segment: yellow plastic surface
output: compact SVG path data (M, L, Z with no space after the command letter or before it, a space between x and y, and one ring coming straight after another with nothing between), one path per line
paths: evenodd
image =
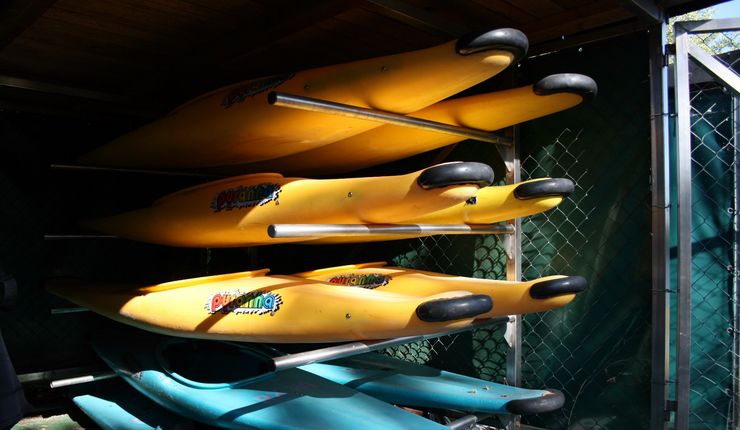
M379 126L378 122L268 105L267 94L272 90L352 105L401 113L408 113L421 109L474 85L500 72L512 63L514 57L510 52L491 50L463 56L456 53L454 41L431 48L298 72L291 76L263 78L232 85L212 92L195 99L163 118L131 132L83 156L80 161L86 164L148 168L187 168L234 165L268 159L303 151L349 137Z
M524 183L546 180L548 178L540 178L512 185L483 187L476 194L476 204L462 202L450 207L404 220L401 224L455 224L486 225L543 212L558 206L564 199L560 196L551 196L522 200L517 199L514 195L514 191L517 186ZM420 235L379 235L370 237L351 236L337 237L328 237L311 240L308 244L349 243L367 241L380 241L406 239L417 237Z
M270 224L288 223L357 224L399 223L405 220L461 204L479 191L477 185L458 185L426 190L416 184L420 171L404 175L394 176L319 180L283 177L275 174L246 175L203 184L169 195L155 202L152 207L89 221L85 224L98 231L136 240L166 245L200 247L228 247L301 241L298 239L271 239L266 232Z
M393 125L384 125L360 134L300 153L243 166L250 171L278 171L288 174L324 175L347 172L400 159L459 142L465 139L456 136ZM532 85L513 89L443 101L411 114L411 116L457 126L492 131L561 111L580 104L583 100L582 96L570 93L561 93L549 95L536 95Z
M257 271L240 274L213 276L138 288L134 287L108 286L90 282L70 281L56 281L46 286L51 292L109 318L146 330L169 335L197 338L255 342L279 342L283 343L328 342L389 338L434 333L464 326L472 322L471 318L448 322L423 322L416 316L416 308L422 303L434 299L465 296L468 292L454 290L456 284L450 284L448 289L435 294L397 293L339 286L322 282L286 276L266 276Z
M373 291L378 291L401 294L410 294L431 295L440 293L453 286L457 289L490 296L493 300L493 310L476 318L486 318L516 314L522 314L546 311L564 306L572 302L577 294L570 294L544 299L535 299L529 296L529 288L535 283L565 277L563 276L550 276L526 282L517 282L463 277L396 267L387 267L383 262L378 262L329 268L295 274L293 276L345 286L350 289L357 289L357 287L374 288ZM385 285L374 286L385 282Z
M475 205L465 202L430 213L424 214L405 221L409 223L432 224L458 223L473 224L491 224L516 218L523 217L546 211L559 205L563 200L563 196L547 196L523 200L515 198L514 191L521 184L541 181L549 178L540 178L509 185L484 187L477 191Z

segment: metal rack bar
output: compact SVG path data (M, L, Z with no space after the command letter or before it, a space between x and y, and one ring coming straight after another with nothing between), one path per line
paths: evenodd
M481 421L489 417L491 415L483 415L479 416L473 415L466 415L448 423L446 426L447 427L454 430L458 430L477 429L476 424Z
M317 237L344 236L405 235L458 234L514 234L514 227L507 224L484 226L461 224L426 224L392 225L334 224L273 224L268 227L268 235L273 238Z
M76 313L89 312L89 309L84 307L67 307L63 308L54 308L50 309L50 314L53 315L62 315Z
M467 326L458 329L432 334L417 336L402 337L393 339L355 342L299 353L291 354L274 358L275 370L283 370L317 362L342 358L362 353L374 351L394 346L431 339L467 331L478 328L504 324L511 320L507 317L476 321Z
M268 95L268 102L273 105L344 116L396 125L453 135L467 139L473 139L504 146L511 146L510 140L490 132L417 118L395 113L365 108L333 102L278 92L273 92Z
M116 239L120 237L114 235L94 234L44 234L44 240L57 240L80 239Z
M476 321L464 327L447 331L425 335L401 337L392 339L361 341L353 342L302 352L273 357L272 369L266 371L265 373L287 370L309 364L343 358L363 353L375 351L394 346L431 339L467 331L474 329L505 324L510 321L508 317L501 317ZM50 387L54 388L82 384L99 380L113 378L117 376L113 371L102 371L56 380L50 382Z
M66 164L50 164L50 168L54 170L79 171L113 173L139 174L169 176L190 177L194 177L216 179L223 178L224 175L208 174L196 172L178 171L170 171L156 170L140 169L122 168L99 166L78 165Z
M50 383L50 388L58 388L92 382L101 380L110 379L117 377L117 374L111 371L104 371L85 375L52 381Z

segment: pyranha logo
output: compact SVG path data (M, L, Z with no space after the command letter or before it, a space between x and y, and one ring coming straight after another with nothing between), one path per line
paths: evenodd
M243 102L246 98L254 96L263 92L277 87L286 81L294 77L294 73L279 75L250 81L236 88L228 93L223 99L221 104L224 108L228 108L237 103Z
M221 191L213 198L210 208L217 212L228 210L246 208L256 206L262 206L272 201L277 201L281 190L279 184L267 183L257 184L259 185L247 186L241 186Z
M226 314L230 313L239 314L253 314L260 315L267 314L274 315L279 309L282 303L282 298L279 294L268 292L257 291L248 293L242 293L238 291L216 293L209 297L205 305L205 309L211 314L219 313Z
M327 282L334 284L348 286L359 287L369 289L374 289L388 284L392 278L390 275L377 274L348 274L335 276L328 279Z

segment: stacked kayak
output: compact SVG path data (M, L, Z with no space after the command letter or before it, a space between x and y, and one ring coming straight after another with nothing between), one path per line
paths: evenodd
M68 395L79 409L104 430L195 430L194 423L189 419L168 411L140 394L125 382L118 380L107 380L100 382L86 384L73 388Z
M466 326L476 319L557 308L567 304L586 287L585 279L578 277L551 277L529 282L511 282L457 277L372 265L337 268L291 276L269 275L267 270L195 278L148 286L119 285L77 280L58 280L47 283L49 291L107 317L149 331L183 337L256 342L301 343L381 339L437 333ZM382 284L372 288L366 281L351 282L363 278L376 280Z
M466 35L457 40L431 48L253 80L232 85L201 96L176 109L163 118L131 132L83 156L81 160L85 164L146 168L191 168L236 165L284 156L322 146L379 127L380 123L354 118L276 107L268 103L268 92L274 89L293 94L346 104L404 114L416 111L460 92L497 74L523 57L528 48L528 40L524 34L514 29L505 28Z
M485 187L477 191L475 196L465 202L436 211L420 214L415 217L396 224L397 225L418 225L420 231L412 234L378 234L370 236L354 235L288 238L290 240L308 244L343 243L351 242L408 239L433 234L423 232L422 227L427 225L436 226L448 226L463 225L471 228L488 226L506 220L533 215L550 210L558 205L575 190L573 182L564 178L541 178L510 185ZM274 226L267 232L273 234Z
M578 74L558 74L545 77L533 85L490 93L445 100L413 113L409 116L456 126L489 131L497 130L567 109L589 100L595 96L597 89L595 82L587 76ZM384 125L344 139L296 154L245 165L239 167L248 171L279 171L285 174L324 175L348 172L404 158L462 141L462 137L414 128L392 125Z
M278 372L265 372L270 357L281 355L280 351L266 346L180 339L150 334L109 333L94 340L93 347L100 357L122 378L145 397L130 392L115 380L73 391L72 400L103 429L188 429L193 427L185 418L225 428L345 428L349 425L375 429L382 425L397 429L404 425L432 429L444 427L394 407L390 404L420 408L450 410L478 413L529 415L553 411L562 407L564 399L558 390L532 390L508 386L411 363L374 353L304 366ZM365 414L375 414L371 421L362 420Z
M371 353L323 363L316 363L303 366L302 369L322 377L355 389L389 403L424 408L496 414L508 414L527 415L544 413L559 409L563 406L564 398L562 393L554 389L538 390L518 388L440 370L375 353Z
M260 245L293 242L322 243L400 239L418 236L408 235L301 237L274 238L269 227L276 224L340 225L409 225L430 224L453 225L485 225L542 212L557 206L573 191L573 183L566 179L539 179L514 185L489 187L494 177L489 166L472 162L456 162L438 165L412 174L396 176L317 180L285 177L275 174L247 175L203 184L163 197L148 208L87 221L88 226L98 231L126 238L166 245L198 247L227 247Z
M147 334L132 336L107 336L93 342L93 347L101 358L122 378L141 393L167 410L190 419L218 427L232 429L263 429L267 430L308 429L326 430L354 428L363 429L399 429L442 430L444 426L405 411L373 397L300 369L292 369L265 375L261 371L267 357L257 351L223 343L188 341Z
M340 285L397 293L440 294L452 287L475 294L490 296L494 305L489 312L479 315L478 318L489 318L506 315L540 312L558 308L569 304L577 294L585 290L588 284L584 277L577 276L550 276L529 281L519 282L463 277L397 267L389 267L383 262L341 266L300 273L293 275L297 277Z
M89 221L88 225L95 230L137 240L176 246L219 247L256 245L286 242L291 240L277 240L268 236L268 226L275 223L356 224L398 223L422 214L430 213L463 204L474 197L479 188L490 185L493 180L493 171L488 165L472 162L455 162L442 164L409 174L396 176L316 180L297 178L285 178L277 174L258 174L241 176L208 183L183 190L160 199L149 208Z

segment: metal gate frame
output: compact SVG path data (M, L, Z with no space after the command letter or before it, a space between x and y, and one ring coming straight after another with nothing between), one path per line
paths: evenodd
M667 397L668 347L668 303L667 254L663 254L667 249L667 237L657 237L667 233L669 222L666 215L669 199L666 188L667 183L654 182L653 203L653 297L653 356L652 429L666 428L669 411L675 408L675 430L689 429L689 407L691 356L692 225L691 112L689 85L689 58L734 92L735 96L740 96L740 76L690 41L689 36L693 34L740 30L740 19L715 19L717 20L677 22L674 26L675 36L675 87L677 154L677 176L678 198L677 206L678 234L678 278L676 348L675 403L664 401ZM667 164L665 116L666 110L662 109L659 115L663 122L659 125L658 115L653 115L653 173L654 179L666 180ZM659 102L654 98L652 102L653 107L657 107ZM659 129L663 137L656 139ZM658 422L661 414L664 421ZM652 95L657 97L657 89Z

